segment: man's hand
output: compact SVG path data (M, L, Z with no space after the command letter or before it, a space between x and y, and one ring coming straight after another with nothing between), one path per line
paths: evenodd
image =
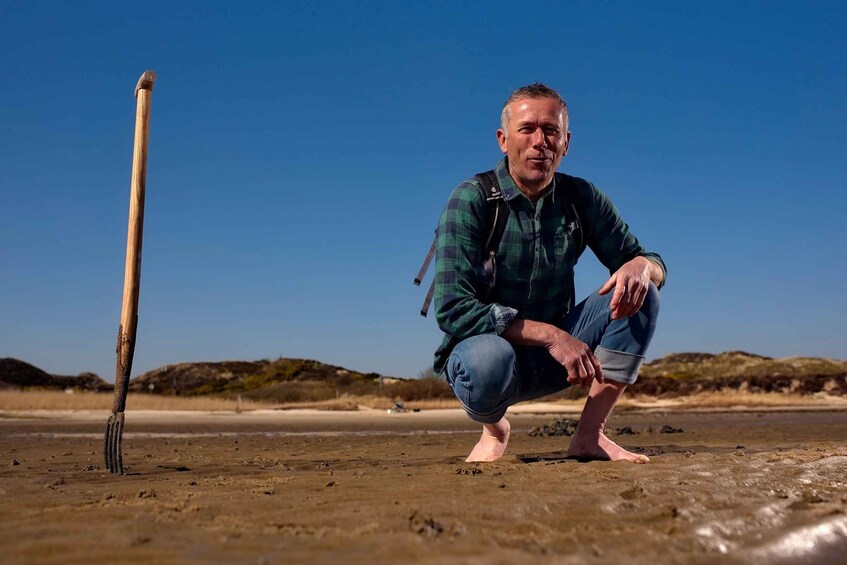
M658 265L644 257L636 257L623 265L609 278L599 291L599 295L605 295L614 288L614 292L610 305L613 320L619 320L633 315L639 311L643 304L647 294L651 280L660 282L664 274Z
M605 383L600 362L594 355L588 345L564 331L560 331L552 343L547 348L553 358L566 368L568 375L567 379L569 383L588 387L595 378L600 383Z
M548 350L555 360L567 370L568 375L567 379L570 384L579 384L585 387L589 386L593 378L601 383L605 383L601 366L599 362L588 345L555 326L545 323L521 319L515 319L506 329L501 336L511 343L517 345L543 346Z

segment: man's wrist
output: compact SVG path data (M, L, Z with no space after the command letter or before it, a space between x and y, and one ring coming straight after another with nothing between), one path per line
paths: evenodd
M543 339L543 343L544 347L548 349L561 340L561 334L567 333L555 326L547 324L545 324L545 329Z
M639 263L643 262L648 272L648 275L651 281L658 287L664 279L665 274L664 270L658 261L656 261L649 257L641 255L634 258L633 261L638 260L643 260Z
M665 277L665 273L663 268L659 262L652 259L648 257L642 257L648 262L650 271L649 270L649 275L651 280L658 288L662 283Z

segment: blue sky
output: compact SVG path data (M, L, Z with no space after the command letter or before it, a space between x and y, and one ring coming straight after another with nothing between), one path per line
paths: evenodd
M306 357L363 371L413 377L428 367L440 336L434 322L416 314L424 291L411 285L445 200L460 180L493 166L500 157L494 136L502 103L514 88L539 80L559 89L570 105L573 139L561 170L590 179L610 195L645 246L662 254L670 271L651 359L672 352L741 349L772 356L808 355L846 358L843 321L847 316L845 197L847 134L847 5L842 2L573 3L455 2L186 3L0 2L0 59L5 77L0 104L0 357L17 357L60 375L91 371L113 381L125 251L136 81L148 67L159 74L153 96L138 338L133 374L181 361ZM578 265L577 289L583 297L608 277L589 252Z

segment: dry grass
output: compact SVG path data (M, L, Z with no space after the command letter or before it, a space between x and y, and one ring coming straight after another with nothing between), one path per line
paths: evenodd
M616 406L618 410L668 409L673 410L700 409L721 409L738 408L759 409L792 407L797 408L815 408L819 407L838 408L847 408L847 397L818 393L809 395L769 392L759 392L755 393L733 390L702 392L690 396L660 397L645 395L625 395ZM576 411L582 410L584 399L553 398L547 402Z
M696 407L700 408L741 406L748 407L824 406L847 406L847 398L840 396L833 396L825 394L803 395L771 392L761 393L754 393L734 391L703 392L693 396L681 397L678 400L683 407Z
M336 399L314 402L295 402L276 405L281 409L311 409L333 411L354 411L364 407L372 409L383 410L392 408L396 405L393 400L383 397L370 395L368 396L346 396ZM461 408L457 399L450 399L434 398L436 399L410 401L402 403L406 410L423 410L453 408Z
M308 402L265 402L246 400L239 404L236 400L214 397L178 397L132 393L128 395L127 410L161 410L234 411L238 408L244 411L275 408L290 409L311 409L331 411L354 411L363 407L380 410L385 410L394 407L394 400L374 395L345 395L340 398ZM847 407L847 397L822 394L806 395L779 393L756 393L733 391L703 392L696 395L671 398L659 398L647 396L626 396L619 402L619 408L633 410L655 407L675 409L700 408L721 408L744 407L750 408L809 407ZM112 408L113 397L111 393L79 393L70 394L54 391L8 391L0 391L0 411L31 410L108 410ZM459 402L454 398L431 398L404 402L406 410L422 410L460 408ZM550 403L571 407L576 411L581 410L584 399L555 399Z
M820 393L811 395L770 392L755 393L731 390L724 391L702 392L695 395L663 399L647 396L636 396L622 399L619 407L628 408L646 408L652 405L663 406L680 409L693 408L728 408L739 407L752 408L805 407L847 407L847 398Z
M114 396L110 393L77 392L72 395L58 391L0 391L0 410L111 410ZM179 397L142 394L128 394L127 410L185 410L208 411L235 411L238 406L237 400L209 397ZM265 403L245 401L240 403L240 410L266 409L273 406Z
M72 394L56 391L0 391L0 411L31 410L111 410L114 396L110 393L77 392ZM160 410L235 411L239 404L237 400L204 396L190 397L170 396L130 393L127 400L127 410ZM276 408L289 409L311 409L331 411L356 411L361 406L374 409L385 410L394 406L394 401L388 398L372 395L355 396L345 395L340 398L307 402L264 402L253 400L241 400L240 409L244 411ZM410 401L403 403L408 410L419 409L460 408L459 402L454 399L436 399Z
M330 411L357 411L363 403L357 398L340 398L334 399L310 402L291 402L273 405L275 408L283 410L293 410L304 409Z

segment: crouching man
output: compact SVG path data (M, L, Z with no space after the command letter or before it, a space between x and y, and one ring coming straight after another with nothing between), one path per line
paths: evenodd
M436 319L445 336L435 355L435 372L443 374L470 417L483 425L482 435L466 461L494 461L504 454L511 430L505 414L509 405L557 392L573 384L591 388L567 455L584 460L625 460L637 463L648 462L648 457L625 450L603 435L605 423L627 385L635 381L655 330L659 306L659 289L664 283L666 269L659 255L644 250L608 197L586 180L555 172L570 142L567 104L555 90L538 83L515 90L503 107L497 139L505 158L494 168L494 190L486 189L476 176L455 188L442 214L437 231L435 296ZM585 247L592 250L611 275L600 288L577 305L574 299L574 268ZM491 250L490 238L500 238L495 250Z

